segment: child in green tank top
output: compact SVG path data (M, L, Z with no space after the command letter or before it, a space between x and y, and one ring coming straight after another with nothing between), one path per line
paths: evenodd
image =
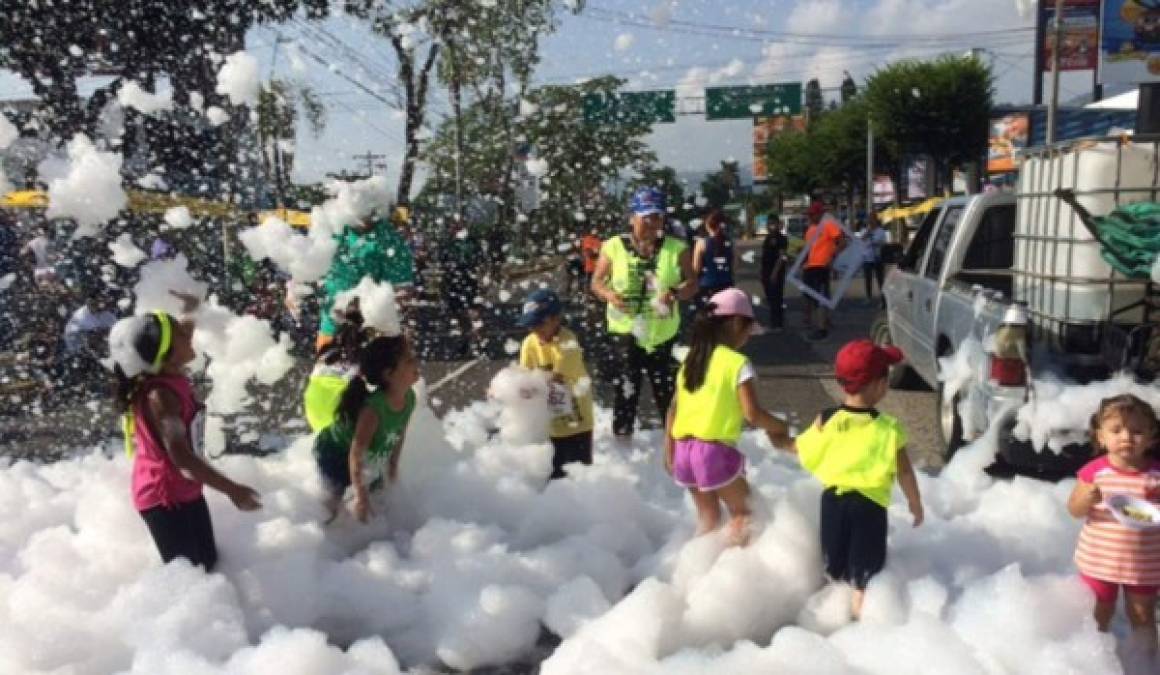
M359 522L366 522L370 513L369 490L383 484L385 478L393 483L397 480L399 460L408 424L417 401L412 387L419 379L418 361L408 341L403 336L375 337L359 350L359 375L353 378L343 394L333 423L318 435L313 452L329 492L327 504L331 519L335 518L347 487L353 486L355 493L354 513Z

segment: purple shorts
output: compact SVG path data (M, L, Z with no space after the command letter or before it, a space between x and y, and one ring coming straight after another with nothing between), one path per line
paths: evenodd
M673 463L673 475L675 482L683 487L696 488L701 491L709 491L723 488L742 475L745 469L745 458L738 450L726 444L692 438L675 440Z

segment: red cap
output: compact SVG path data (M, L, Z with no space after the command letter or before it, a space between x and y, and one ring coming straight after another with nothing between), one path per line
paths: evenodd
M854 394L876 380L886 376L891 365L901 362L904 356L900 349L892 346L881 347L866 338L848 343L838 352L835 363L835 373L839 383L847 393Z
M812 201L809 205L807 212L808 217L812 220L818 220L825 214L826 208L824 203L821 199Z

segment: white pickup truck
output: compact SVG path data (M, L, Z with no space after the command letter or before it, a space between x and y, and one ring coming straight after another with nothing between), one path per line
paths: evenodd
M1050 452L1012 434L1015 410L1034 397L1035 380L1046 376L1083 383L1125 369L1145 369L1146 355L1156 353L1160 296L1151 280L1129 279L1114 271L1101 256L1100 243L1071 207L1057 195L1068 189L1089 212L1101 215L1126 202L1157 200L1157 142L1117 138L1071 142L1029 153L1022 165L1018 191L952 198L927 215L883 288L886 308L871 329L873 340L901 347L908 360L890 374L895 387L920 379L937 392L937 412L947 456L998 422L1000 457L1013 466L1049 474L1071 472L1090 456L1090 447L1073 441ZM976 352L973 359L979 373L967 382L946 383L948 358L961 350ZM975 405L958 405L967 396ZM1077 420L1077 429L1082 429L1087 420Z

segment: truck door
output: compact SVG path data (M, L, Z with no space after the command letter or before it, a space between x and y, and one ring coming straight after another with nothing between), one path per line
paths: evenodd
M913 305L914 301L913 285L916 279L921 277L923 263L926 257L932 235L944 209L938 208L928 213L919 226L898 266L900 274L889 276L882 290L886 300L892 342L909 356L916 348Z
M912 314L912 324L914 328L915 349L913 354L908 354L909 363L930 383L937 380L936 328L935 315L940 287L941 276L955 232L965 209L965 205L952 205L945 208L945 213L938 225L932 238L929 252L923 265L922 272L913 283Z

